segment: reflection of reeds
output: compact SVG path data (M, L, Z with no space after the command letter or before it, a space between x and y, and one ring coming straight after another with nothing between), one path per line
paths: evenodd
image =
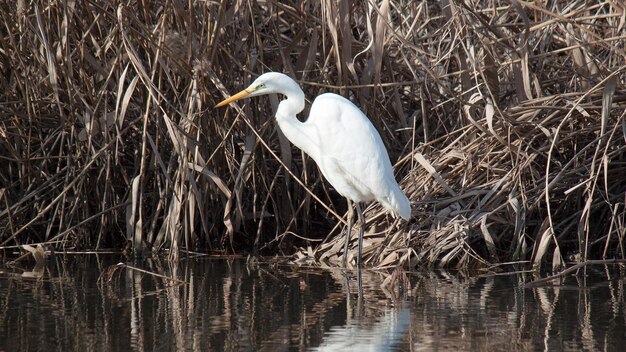
M621 344L626 323L624 301L623 268L619 266L588 266L579 275L560 278L557 286L546 286L533 289L519 289L520 284L529 280L534 273L466 277L441 271L407 274L412 286L401 298L388 296L379 289L385 274L363 270L364 296L359 307L353 281L350 292L346 293L345 278L339 271L326 272L318 269L310 273L289 267L246 267L242 260L185 260L173 268L158 260L141 262L134 265L155 273L185 281L186 285L173 285L167 280L135 270L124 270L105 283L97 284L98 275L120 259L101 257L57 257L49 258L44 276L36 280L8 277L0 281L0 332L9 337L0 341L1 350L30 350L49 345L58 350L144 350L167 349L203 351L275 350L289 346L293 349L307 350L324 342L331 331L338 335L343 330L377 334L377 327L405 309L404 314L408 311L408 326L399 346L401 350L419 349L442 350L454 348L458 350L605 350Z
M604 350L620 343L614 339L626 324L623 300L624 288L618 283L623 271L620 266L605 266L603 271L600 266L584 268L585 272L575 277L563 277L558 285L530 290L515 288L529 279L525 274L512 275L506 278L497 276L461 278L440 272L436 275L419 275L413 297L416 304L424 308L423 313L412 314L411 339L415 346L437 346L441 349L452 348L463 350L556 350L573 349ZM606 325L609 320L616 324Z
M311 159L292 149L271 120L273 101L260 100L226 113L210 108L227 94L246 86L256 74L269 70L286 72L301 82L309 98L331 89L350 98L371 118L386 143L406 191L416 204L413 221L407 226L389 220L378 205L369 206L364 255L368 266L423 264L466 267L488 262L530 260L538 264L548 259L557 267L567 258L624 257L625 209L625 80L623 6L617 2L602 3L558 1L549 5L491 0L484 3L383 1L379 3L322 0L298 2L298 6L273 0L241 3L191 2L193 9L176 3L119 5L114 2L55 2L25 7L24 2L0 4L2 23L0 55L0 245L60 241L66 247L98 248L121 247L129 240L137 251L169 247L174 258L182 247L221 251L256 247L268 252L289 251L302 241L289 232L310 237L339 233L343 203L321 178ZM333 263L340 253L339 236L315 251L316 259Z

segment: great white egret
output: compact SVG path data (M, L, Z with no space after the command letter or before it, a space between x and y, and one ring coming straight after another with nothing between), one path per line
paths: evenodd
M395 180L390 159L379 134L370 121L360 109L347 99L337 94L327 93L319 95L312 104L309 117L305 122L299 121L296 116L305 107L305 96L299 85L285 74L274 72L268 72L257 78L249 87L219 103L216 107L220 107L240 99L274 93L282 94L286 97L278 106L275 117L279 127L289 141L309 155L317 164L324 176L337 192L348 200L348 224L344 247L343 266L346 266L348 247L354 218L353 201L356 208L360 224L358 242L357 268L361 265L363 234L365 224L360 202L378 201L387 209L395 213L404 219L409 220L411 211L410 202Z

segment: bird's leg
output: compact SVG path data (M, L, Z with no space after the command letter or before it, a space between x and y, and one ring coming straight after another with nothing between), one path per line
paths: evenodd
M357 311L360 317L364 316L363 309L363 289L362 284L361 269L359 266L357 269Z
M359 202L355 202L357 213L359 220L359 230L358 245L357 264L357 268L361 269L360 268L361 264L362 248L363 239L365 223L362 209Z
M343 267L345 270L347 263L347 259L348 247L350 239L350 235L351 235L354 212L351 199L347 199L348 207L348 224L345 238L344 249L343 263Z

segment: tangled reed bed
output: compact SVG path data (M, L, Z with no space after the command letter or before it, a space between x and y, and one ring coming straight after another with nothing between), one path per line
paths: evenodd
M138 251L168 248L175 258L181 249L214 251L257 250L262 254L291 253L302 247L297 256L324 263L338 263L342 242L344 202L325 182L311 160L290 146L270 118L275 99L248 102L233 110L216 110L211 107L225 96L246 86L262 71L283 71L300 81L308 98L330 90L351 98L369 116L385 141L402 187L414 203L413 218L407 225L393 220L375 203L368 208L364 259L368 266L431 265L463 267L522 260L559 266L568 259L624 257L626 178L625 8L619 2L557 1L547 3L512 1L380 1L376 2L314 1L158 2L89 1L1 4L0 59L0 247L43 242L58 248L94 248L131 246Z

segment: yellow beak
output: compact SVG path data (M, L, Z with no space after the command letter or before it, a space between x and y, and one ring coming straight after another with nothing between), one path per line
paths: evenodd
M235 101L243 98L247 96L253 92L246 89L222 101L215 106L216 107L221 107Z

